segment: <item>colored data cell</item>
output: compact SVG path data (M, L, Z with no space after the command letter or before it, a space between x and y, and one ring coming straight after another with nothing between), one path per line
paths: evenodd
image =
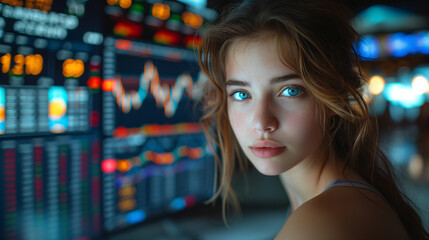
M1 87L0 88L0 134L4 134L5 132L5 110L6 112L5 107L5 89Z
M55 133L64 132L67 130L68 126L67 107L68 103L67 92L64 87L51 87L48 94L49 108L49 128L51 132Z

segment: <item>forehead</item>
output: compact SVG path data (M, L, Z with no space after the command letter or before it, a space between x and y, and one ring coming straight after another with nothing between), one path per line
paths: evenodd
M232 78L244 80L250 80L254 78L263 79L270 77L277 77L282 74L288 74L293 72L282 59L282 52L279 47L279 43L276 38L266 38L262 39L241 39L233 42L229 48L226 58L226 75L227 79Z
M279 42L275 36L271 37L272 38L268 37L270 35L263 35L262 37L258 36L258 37L251 38L253 37L239 38L232 41L227 51L227 61L234 57L238 54L245 54L249 53L249 50L253 50L262 48L266 50L264 51L270 50L270 52L275 52L279 53L277 54L278 56L280 52L278 48L278 44Z

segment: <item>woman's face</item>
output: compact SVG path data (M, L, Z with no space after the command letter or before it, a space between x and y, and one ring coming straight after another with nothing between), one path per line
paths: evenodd
M294 72L283 64L280 59L276 40L271 40L254 42L238 41L231 46L226 60L226 89L228 97L227 105L230 124L241 147L246 155L255 167L262 173L266 175L278 175L298 165L311 166L312 162L321 157L321 147L324 140L320 123L316 113L316 104L304 81Z

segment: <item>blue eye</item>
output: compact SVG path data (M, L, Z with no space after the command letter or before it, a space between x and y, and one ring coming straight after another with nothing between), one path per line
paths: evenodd
M242 91L236 91L238 92L234 92L232 95L235 100L241 101L246 99L250 97L251 96L247 93Z
M294 97L299 95L302 94L302 89L301 89L298 87L289 87L285 89L282 93L283 96Z

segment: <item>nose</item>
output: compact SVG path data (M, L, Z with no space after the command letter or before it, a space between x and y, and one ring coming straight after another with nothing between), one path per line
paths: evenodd
M277 117L276 117L273 104L267 99L265 99L255 104L255 106L253 110L252 118L252 122L253 130L254 130L261 133L270 133L275 131L278 127L279 123Z

